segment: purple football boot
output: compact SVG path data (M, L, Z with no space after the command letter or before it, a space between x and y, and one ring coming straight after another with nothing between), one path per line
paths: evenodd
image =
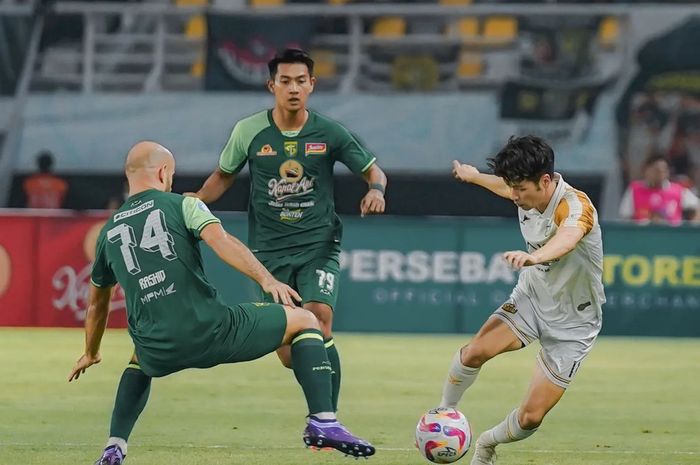
M320 420L311 415L303 434L303 439L307 447L311 447L319 449L332 448L337 450L347 455L353 456L357 458L362 457L368 457L374 455L376 450L371 444L351 434L346 427L336 420Z
M96 461L94 465L120 465L124 463L125 457L118 445L107 446L103 452L101 458Z

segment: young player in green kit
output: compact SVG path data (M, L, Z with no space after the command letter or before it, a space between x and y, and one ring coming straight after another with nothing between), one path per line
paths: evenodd
M303 437L306 446L331 447L355 457L374 455L375 450L370 444L352 435L337 420L332 405L331 370L318 322L312 313L293 305L301 298L292 288L274 278L242 243L224 231L219 221L199 199L170 193L176 161L168 150L153 142L139 142L128 153L125 169L129 184L129 198L107 221L98 238L86 322L86 348L69 375L69 381L76 379L90 366L100 362L99 348L106 325L112 288L118 282L126 296L129 333L135 345L135 352L121 379L116 397L107 446L95 465L121 465L126 455L128 438L148 399L152 377L165 376L187 368L201 368L256 359L284 345L290 345L295 375L304 392L309 410L309 418ZM219 298L216 291L205 276L198 244L203 239L223 261L255 280L277 303L246 303L228 307Z
M219 165L195 195L206 203L216 201L232 185L237 174L247 163L250 169L251 193L249 208L249 245L256 256L276 278L296 289L303 298L303 307L311 311L318 318L333 371L333 406L336 411L341 375L340 361L332 334L333 310L337 301L339 273L339 257L342 225L335 211L333 195L333 166L338 160L368 183L368 191L360 203L361 215L382 214L385 208L384 194L387 178L376 163L376 159L340 124L306 108L307 99L314 89L313 61L306 52L288 48L269 62L270 77L267 88L275 97L275 107L239 120L220 156ZM277 351L284 365L291 368L290 347L284 346Z

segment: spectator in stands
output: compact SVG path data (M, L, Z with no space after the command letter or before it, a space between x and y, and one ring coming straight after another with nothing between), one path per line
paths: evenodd
M643 180L638 180L631 182L622 199L619 212L622 218L631 219L642 224L655 223L675 225L679 225L685 217L695 220L700 220L700 200L690 189L679 183L669 181L669 163L663 155L652 155L645 160L643 167Z
M38 172L28 177L24 180L23 187L26 197L26 207L31 208L61 208L63 204L68 187L67 181L60 177L52 173L54 161L53 155L50 151L44 150L39 153L36 157Z

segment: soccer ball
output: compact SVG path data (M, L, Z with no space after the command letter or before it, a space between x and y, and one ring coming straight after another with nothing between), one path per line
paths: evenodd
M421 417L416 428L416 446L423 456L432 462L442 464L455 462L464 456L470 448L472 437L470 425L465 416L455 409L439 407L430 410Z

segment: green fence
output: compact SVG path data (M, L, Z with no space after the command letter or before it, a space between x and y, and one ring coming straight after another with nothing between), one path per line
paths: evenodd
M335 329L343 331L388 332L475 332L495 308L507 298L517 279L517 274L500 260L501 252L524 247L517 223L513 220L450 218L349 217L344 219L345 229L343 243L341 286L334 324ZM700 229L691 227L674 228L608 224L603 229L605 260L604 280L608 301L604 307L603 334L670 336L700 336ZM208 273L226 301L232 303L259 299L257 287L249 280L225 266L205 247L204 255ZM223 215L225 229L242 239L248 235L245 215Z

